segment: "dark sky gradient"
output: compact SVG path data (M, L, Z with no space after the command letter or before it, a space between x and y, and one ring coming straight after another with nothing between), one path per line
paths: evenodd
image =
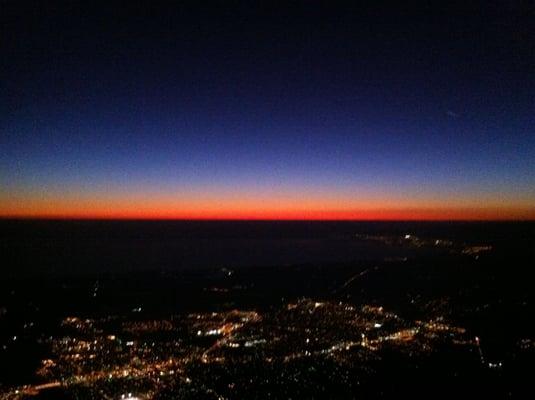
M432 218L535 218L535 120L534 5L520 2L485 2L480 5L409 9L351 7L331 2L207 2L184 2L181 6L133 7L87 5L6 1L1 3L2 41L0 109L0 215L10 216L225 218Z

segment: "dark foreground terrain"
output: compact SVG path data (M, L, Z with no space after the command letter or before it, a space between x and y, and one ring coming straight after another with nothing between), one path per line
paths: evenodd
M159 399L464 398L531 398L535 344L533 274L535 263L535 224L525 223L434 223L218 223L2 221L2 253L3 277L0 283L0 399Z

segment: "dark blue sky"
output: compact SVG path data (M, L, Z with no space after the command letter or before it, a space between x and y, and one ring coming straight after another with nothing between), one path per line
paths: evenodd
M535 202L534 67L533 6L512 2L490 2L480 6L406 9L351 7L330 2L228 2L206 2L204 8L193 2L177 7L138 7L6 3L2 3L2 50L0 106L0 147L1 212L6 215L79 214L81 205L111 216L123 199L133 207L143 201L147 215L155 215L167 207L166 215L200 215L207 210L213 215L228 209L234 200L240 202L252 215L265 207L281 212L350 211L377 208L491 209L522 216L532 215Z

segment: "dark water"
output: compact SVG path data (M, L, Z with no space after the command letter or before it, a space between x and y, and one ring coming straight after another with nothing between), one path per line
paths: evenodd
M299 222L182 221L69 221L3 220L0 224L0 255L3 277L18 277L43 274L76 274L149 270L179 270L228 266L234 267L334 263L340 263L407 255L408 250L389 248L380 244L356 239L355 234L384 235L400 235L409 234L425 237L448 239L471 244L491 244L498 252L503 251L510 255L523 252L524 256L533 257L535 246L535 223L527 222Z

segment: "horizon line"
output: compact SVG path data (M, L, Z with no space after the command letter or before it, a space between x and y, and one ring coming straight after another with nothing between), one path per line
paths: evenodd
M4 216L0 215L0 221L104 221L117 222L122 221L127 222L129 221L166 222L446 222L521 222L535 222L535 218L409 218L405 219L401 218L357 218L353 219L349 218L340 219L318 218L187 218L157 217L110 217L102 216L98 217L80 216L73 217L69 216Z

